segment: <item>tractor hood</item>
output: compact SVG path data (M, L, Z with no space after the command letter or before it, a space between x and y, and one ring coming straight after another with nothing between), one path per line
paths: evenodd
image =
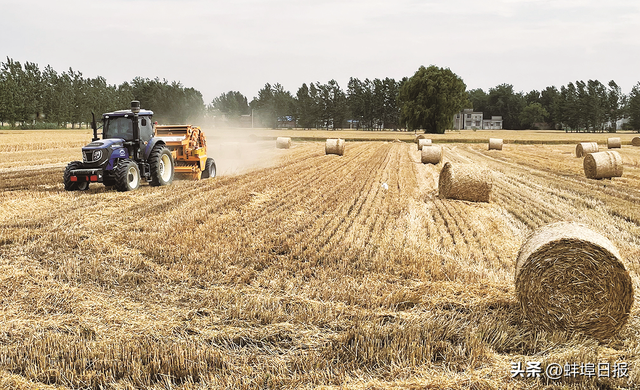
M111 147L115 148L123 146L124 140L120 138L111 138L107 139L93 141L81 149L84 151L94 150L97 149L102 149L107 147Z
M82 148L83 164L87 167L100 167L109 164L109 169L113 164L112 158L125 158L129 156L126 150L123 146L125 140L118 138L109 138L111 139L96 140ZM116 156L112 155L116 152Z

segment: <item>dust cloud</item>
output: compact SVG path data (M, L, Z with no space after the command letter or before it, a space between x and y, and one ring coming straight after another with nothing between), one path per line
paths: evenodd
M278 161L278 157L281 155L276 148L276 143L272 136L261 135L261 129L223 128L203 128L207 141L207 155L215 160L218 176L225 176L241 174L252 170L274 166Z

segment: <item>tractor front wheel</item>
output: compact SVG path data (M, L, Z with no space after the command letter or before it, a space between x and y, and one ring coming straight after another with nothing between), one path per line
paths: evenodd
M207 158L204 171L202 173L201 177L202 179L209 178L215 178L216 176L216 166L215 162L213 158Z
M169 149L161 145L158 145L154 147L149 156L150 178L150 186L161 186L170 184L173 180L174 176L174 163L173 158Z
M130 191L134 190L138 188L140 184L141 178L139 169L137 165L134 161L128 159L124 159L118 164L114 170L114 176L116 189L121 192L126 191Z
M89 182L85 181L71 181L71 171L82 168L82 163L79 161L74 161L69 163L65 169L63 176L64 186L65 190L70 191L74 191L78 190L83 191L87 190L89 187Z

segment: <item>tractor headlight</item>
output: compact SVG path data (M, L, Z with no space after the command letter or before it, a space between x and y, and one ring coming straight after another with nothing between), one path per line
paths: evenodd
M93 152L92 161L99 161L102 157L102 150L94 150Z

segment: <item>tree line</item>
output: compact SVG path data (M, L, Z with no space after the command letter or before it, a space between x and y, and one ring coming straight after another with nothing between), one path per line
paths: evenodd
M186 88L180 82L137 77L120 85L110 84L102 77L88 78L71 68L61 74L48 65L42 70L34 63L20 63L9 58L0 64L0 122L12 126L44 128L74 126L91 121L91 112L98 114L128 107L131 100L139 100L143 108L152 109L158 122L175 124L192 122L227 126L260 127L295 127L311 129L341 129L348 128L369 130L396 129L442 132L451 127L453 115L464 107L483 112L486 119L502 115L504 129L546 128L585 131L616 131L619 119L627 118L624 128L640 130L640 82L626 96L613 80L605 85L597 80L571 82L558 88L551 86L541 91L515 92L511 84L502 84L488 90L476 89L467 90L463 80L447 68L421 67L413 76L395 80L391 78L362 80L351 77L344 90L336 81L303 83L294 95L278 83L266 83L250 101L238 91L222 93L208 104L204 103L201 93L193 88Z
M389 78L368 80L350 78L345 92L334 79L323 84L319 82L303 83L294 96L279 83L272 84L268 83L258 91L258 96L249 102L247 98L238 91L230 91L215 98L207 108L211 117L223 116L226 124L238 124L241 117L253 113L261 125L272 128L286 126L294 122L297 127L308 129L322 129L349 128L370 130L397 129L401 126L398 92L402 82Z
M512 85L502 84L485 92L481 89L473 89L468 92L469 100L475 111L483 111L486 120L492 115L502 115L505 129L529 129L541 126L552 129L564 129L572 131L616 131L618 121L625 118L629 120L622 127L626 129L640 129L640 83L636 84L628 95L624 94L619 86L612 80L606 85L597 80L577 81L557 88L553 85L541 91L534 90L527 93L514 92Z
M465 90L465 85L459 77L449 70L432 66L428 68L421 67L414 76L397 81L389 78L362 81L351 77L345 92L334 79L323 85L318 82L302 85L294 96L279 84L266 84L251 101L237 91L229 91L214 99L207 109L211 116L223 116L227 124L237 124L240 116L252 114L260 119L260 124L267 127L283 127L290 117L301 128L350 128L370 130L389 129L423 129L433 133L445 128L451 128L452 115L464 108L470 108L484 114L484 119L489 119L493 116L502 116L504 129L564 129L568 131L617 131L619 119L628 119L621 128L640 130L640 83L634 86L627 96L613 80L606 85L597 80L571 82L560 87L550 86L541 91L516 92L511 84L502 84L490 89L486 92L481 89ZM447 114L438 116L435 112L442 112Z
M0 63L0 123L26 128L55 128L66 127L68 123L73 127L90 122L93 111L99 120L101 113L128 108L131 100L139 100L143 108L152 110L159 121L170 123L184 123L189 119L202 117L206 110L201 93L193 88L185 88L180 82L136 77L130 82L125 82L119 85L108 84L104 77L89 78L71 68L66 71L59 73L48 64L42 71L37 64L29 62L21 63L8 58L5 62Z

